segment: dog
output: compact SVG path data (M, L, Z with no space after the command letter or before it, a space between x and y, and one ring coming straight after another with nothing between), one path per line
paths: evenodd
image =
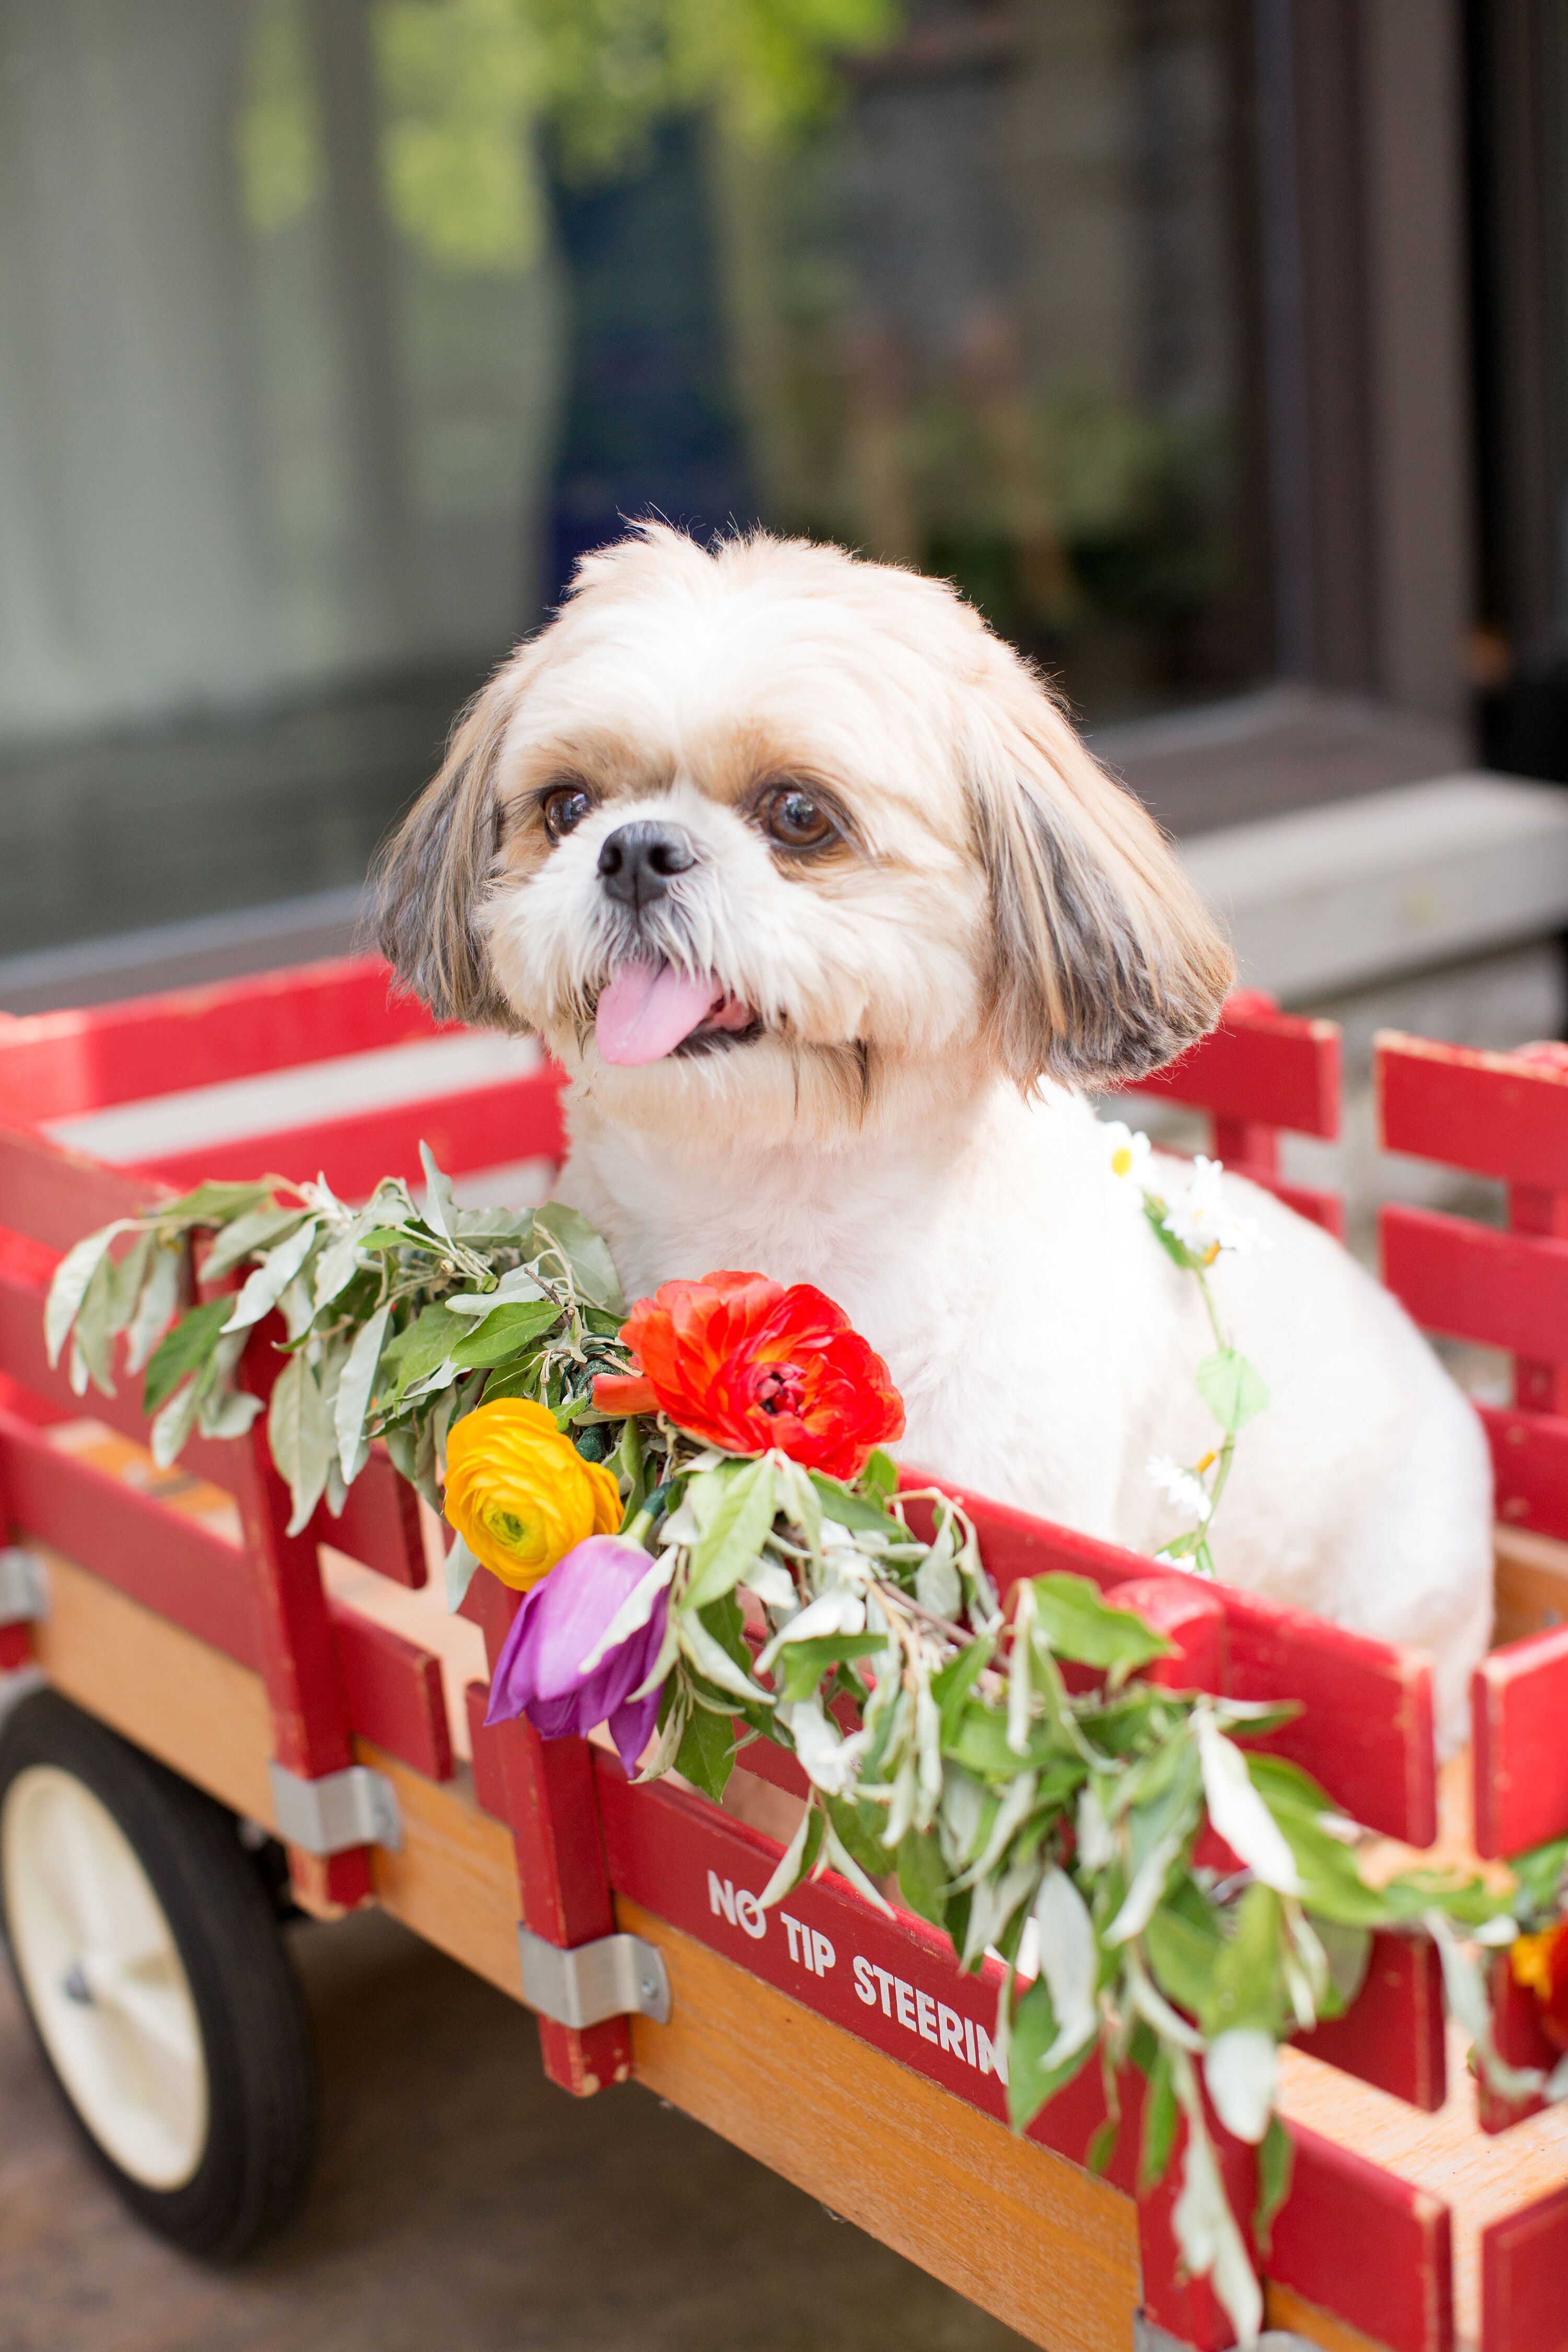
M379 870L381 945L400 976L440 1017L536 1032L566 1069L570 1151L558 1189L606 1234L629 1297L718 1267L752 1268L825 1289L888 1361L907 1406L902 1456L978 1492L1146 1553L1182 1528L1150 1457L1195 1463L1217 1440L1194 1372L1215 1344L1194 1276L1173 1264L1108 1164L1104 1131L1084 1095L1144 1076L1213 1027L1234 972L1229 950L1152 819L1095 761L1047 688L947 584L825 546L754 533L710 546L653 522L582 562L558 615L505 661L457 727L445 764L389 845ZM1270 1404L1242 1433L1210 1540L1219 1577L1432 1655L1441 1746L1463 1739L1468 1681L1491 1627L1490 1469L1479 1420L1399 1307L1333 1240L1254 1185L1226 1175L1224 1205L1260 1245L1220 1257L1208 1276L1223 1325L1267 1381ZM1152 1181L1178 1188L1187 1171L1154 1160Z

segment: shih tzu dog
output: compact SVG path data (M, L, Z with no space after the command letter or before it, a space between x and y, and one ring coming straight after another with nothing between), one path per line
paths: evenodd
M1193 1371L1212 1345L1195 1281L1172 1263L1108 1171L1102 1130L1081 1093L1153 1070L1214 1025L1233 971L1229 952L1156 824L1099 766L1032 671L943 583L820 546L757 535L706 548L652 524L583 562L560 615L504 663L457 729L447 761L383 860L382 943L402 977L440 1016L538 1032L569 1073L570 1157L558 1188L607 1234L629 1296L715 1267L755 1268L826 1289L888 1360L907 1402L906 1458L992 1496L1150 1553L1175 1533L1178 1515L1149 1473L1152 1455L1195 1461L1215 1438ZM1260 1247L1219 1260L1211 1276L1227 1326L1268 1383L1271 1405L1243 1434L1212 1543L1221 1577L1433 1654L1444 1744L1462 1738L1467 1683L1490 1627L1490 1470L1477 1418L1397 1305L1331 1239L1240 1178L1224 1179L1228 1209L1258 1229Z

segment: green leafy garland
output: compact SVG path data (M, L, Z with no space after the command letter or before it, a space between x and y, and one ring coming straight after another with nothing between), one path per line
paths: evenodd
M831 1867L882 1908L889 1873L908 1907L944 1929L963 1969L1005 1962L995 2045L1016 2129L1098 2054L1110 2121L1093 2160L1106 2162L1119 2116L1118 2074L1129 2063L1146 2077L1140 2178L1160 2179L1184 2119L1187 2154L1173 2223L1190 2272L1210 2277L1243 2342L1256 2336L1261 2308L1253 2263L1226 2198L1205 2113L1204 2087L1226 2127L1258 2148L1262 2239L1288 2188L1289 2141L1274 2110L1279 2042L1340 2012L1360 1987L1373 1929L1426 1927L1439 1937L1453 2004L1472 2028L1481 2064L1504 2089L1470 1940L1510 1941L1519 1923L1479 1884L1413 1872L1374 1890L1360 1874L1353 1830L1297 1767L1236 1744L1279 1726L1294 1711L1161 1689L1135 1678L1169 1644L1082 1579L1053 1573L1019 1584L1005 1622L967 1517L946 1496L898 1494L893 1463L879 1453L851 1486L777 1454L739 1458L704 1447L661 1416L607 1416L593 1405L594 1380L631 1367L617 1334L625 1309L605 1243L572 1209L462 1210L426 1152L427 1205L390 1180L359 1210L316 1184L209 1185L79 1243L58 1266L46 1318L51 1360L68 1344L73 1387L109 1387L113 1338L125 1331L132 1367L144 1363L153 1454L170 1462L193 1430L233 1436L261 1409L233 1381L249 1330L276 1307L287 1360L268 1405L268 1441L302 1528L321 1498L336 1511L375 1436L437 1508L446 1437L457 1417L497 1396L530 1396L621 1483L626 1532L647 1549L650 1568L604 1633L600 1653L647 1625L668 1593L667 1632L647 1688L663 1683L658 1743L643 1778L673 1769L717 1801L744 1740L765 1736L796 1755L811 1788L798 1827L760 1901L772 1906L804 1876ZM1261 1382L1225 1339L1205 1286L1216 1345L1201 1375L1222 1443L1188 1477L1204 1499L1163 1557L1212 1570L1205 1533L1239 1428L1260 1405ZM1174 1203L1146 1181L1136 1186L1163 1247L1200 1278L1221 1245L1215 1183L1203 1172ZM200 1278L244 1283L174 1316L189 1285L187 1243L212 1233ZM1208 1822L1242 1864L1225 1877L1193 1860ZM1062 1663L1097 1669L1100 1687L1069 1693ZM449 1567L449 1598L472 1570L458 1546ZM910 1528L912 1506L930 1513L929 1540Z

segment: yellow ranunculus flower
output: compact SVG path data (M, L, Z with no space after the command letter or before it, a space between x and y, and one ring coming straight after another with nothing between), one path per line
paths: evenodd
M482 1405L453 1424L447 1442L445 1515L475 1556L508 1586L527 1591L586 1537L617 1531L623 1514L617 1481L607 1468L585 1461L546 1409L528 1399L504 1398Z

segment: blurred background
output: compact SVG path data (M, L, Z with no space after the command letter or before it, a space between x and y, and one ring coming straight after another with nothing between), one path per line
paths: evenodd
M651 509L701 533L760 520L948 575L1053 675L1101 749L1180 835L1194 837L1474 768L1568 778L1564 101L1568 37L1561 0L0 0L0 1004L21 1012L342 944L371 850L434 767L451 717L496 658L548 612L579 554Z

